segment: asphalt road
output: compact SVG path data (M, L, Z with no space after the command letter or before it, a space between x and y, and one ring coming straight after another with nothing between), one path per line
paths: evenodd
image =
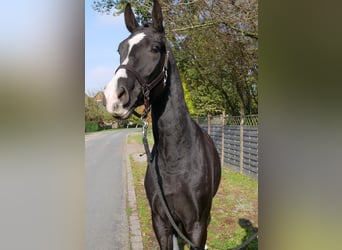
M128 133L132 132L131 128L122 130L107 131L85 135L86 189L86 250L106 250L129 249L129 232L126 211L126 181L125 162L126 158L125 153L125 140Z

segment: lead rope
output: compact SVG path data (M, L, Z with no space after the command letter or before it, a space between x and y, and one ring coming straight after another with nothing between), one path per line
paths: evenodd
M162 190L161 184L158 179L158 175L155 163L153 160L149 147L147 137L147 133L148 123L145 119L143 122L142 133L143 138L142 139L147 157L147 161L148 165L152 168L153 176L153 181L158 184L157 185L157 194L159 197L168 219L174 229L181 238L188 244L192 247L198 250L202 249L197 247L180 231L174 220L166 203L165 197L164 196Z

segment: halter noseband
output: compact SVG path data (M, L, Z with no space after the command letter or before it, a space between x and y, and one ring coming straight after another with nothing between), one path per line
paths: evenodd
M166 53L164 63L162 70L157 76L156 78L149 83L145 81L137 71L131 66L126 64L122 64L116 69L115 73L120 69L125 69L129 72L134 75L134 76L141 86L144 97L144 110L143 114L139 114L135 111L132 113L141 118L146 118L150 110L150 91L155 87L163 80L163 82L165 85L167 78L168 61L169 57L169 51L166 51Z

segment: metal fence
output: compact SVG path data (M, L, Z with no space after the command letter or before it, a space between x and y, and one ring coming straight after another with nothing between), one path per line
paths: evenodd
M242 117L219 115L221 116L209 117L201 117L195 118L202 128L206 130L213 139L221 158L221 164L231 166L243 173L254 178L258 178L258 116L254 115Z

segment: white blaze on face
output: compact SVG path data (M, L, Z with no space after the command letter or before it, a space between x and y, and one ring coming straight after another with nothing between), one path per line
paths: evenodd
M106 100L106 108L108 112L113 114L115 112L116 114L123 115L128 111L123 108L121 103L118 97L116 92L118 87L118 80L121 78L126 78L128 77L126 71L126 69L119 69L114 76L107 86L104 91L104 93ZM124 65L128 64L130 55L132 48L140 42L142 41L142 39L147 35L143 33L139 33L131 38L128 42L129 48L128 47L128 52L126 58L123 60L122 64Z

